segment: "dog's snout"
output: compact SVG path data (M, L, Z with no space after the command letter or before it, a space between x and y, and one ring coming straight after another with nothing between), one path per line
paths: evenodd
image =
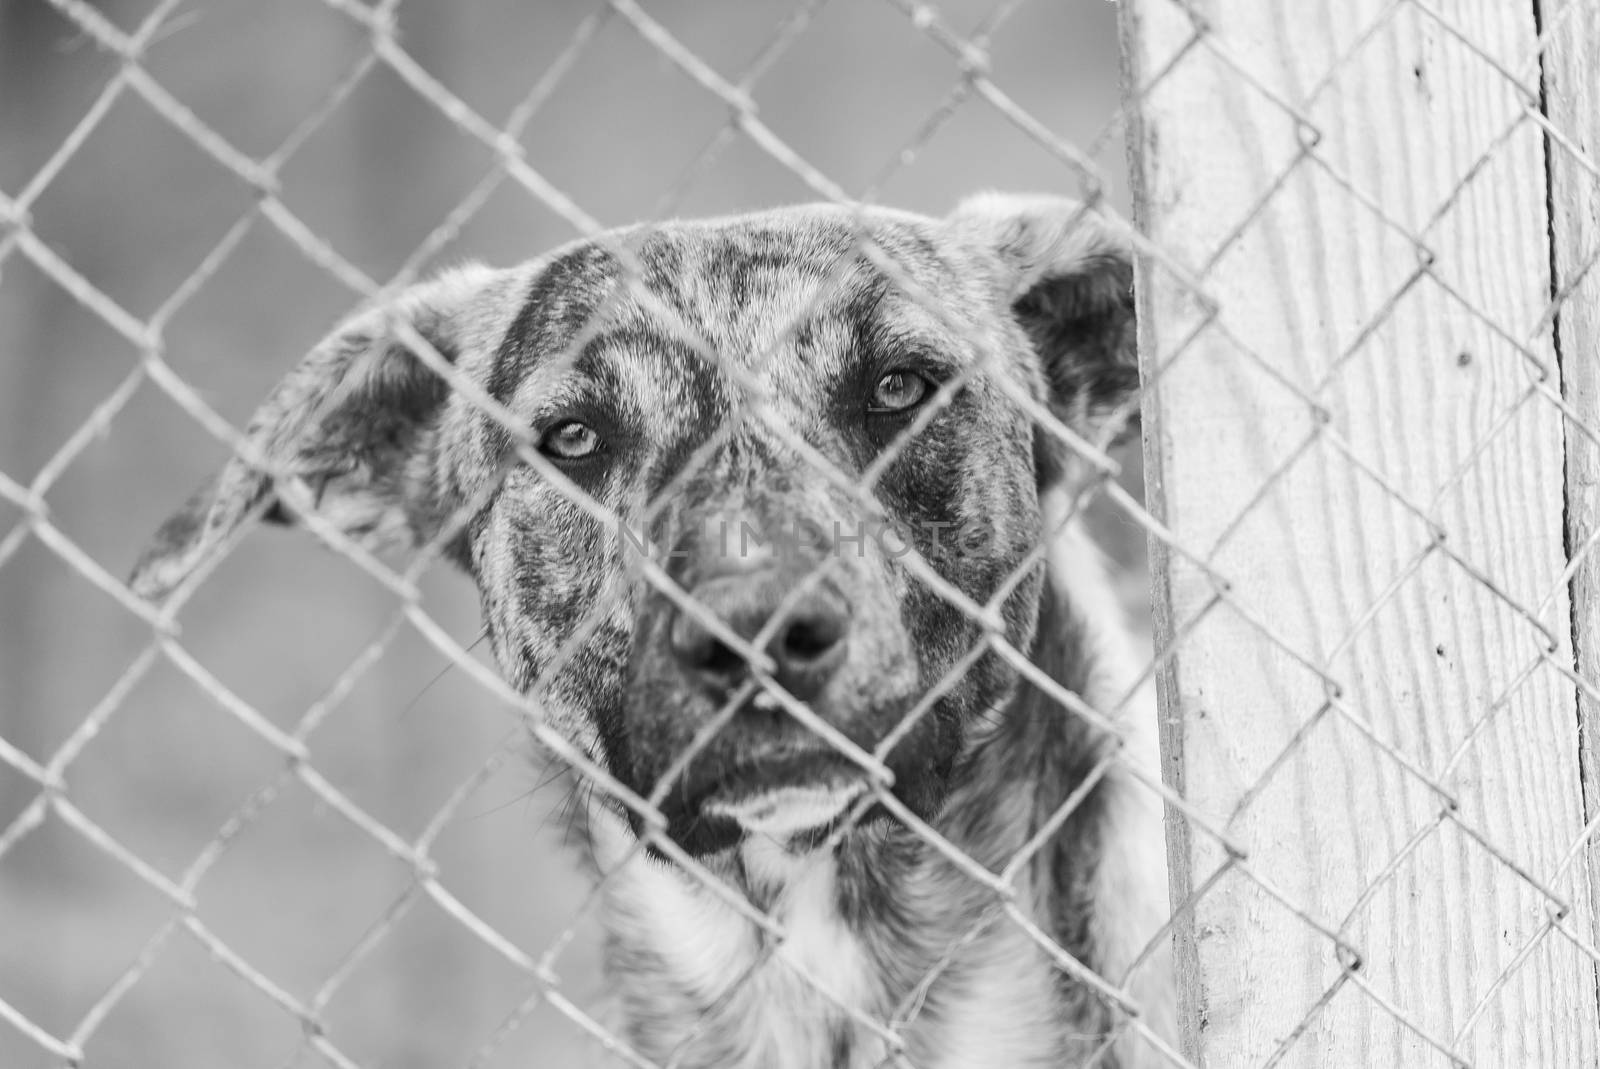
M790 596L795 587L794 578L774 569L711 577L689 592L696 602L740 637L752 642L765 636L763 650L772 660L774 678L790 693L803 701L817 697L846 658L851 618L850 605L840 594L819 584L797 596ZM703 686L725 690L737 685L751 670L745 658L692 614L679 609L669 634L674 659ZM767 627L781 611L781 618L775 628Z

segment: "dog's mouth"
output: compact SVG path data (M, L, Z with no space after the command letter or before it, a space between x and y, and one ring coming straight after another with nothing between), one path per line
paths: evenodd
M836 752L820 750L734 763L714 776L692 771L661 803L670 837L692 855L703 855L735 845L747 835L765 836L791 848L813 848L822 844L870 787L865 772Z

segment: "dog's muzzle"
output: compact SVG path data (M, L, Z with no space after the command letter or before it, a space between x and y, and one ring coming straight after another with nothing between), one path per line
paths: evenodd
M867 788L863 771L788 713L779 697L758 683L750 662L708 622L708 617L766 655L771 681L831 723L843 726L851 719L840 706L839 683L851 652L853 616L851 601L835 583L812 574L808 563L769 556L757 559L725 558L702 570L688 591L698 611L672 605L666 626L655 631L657 649L645 651L653 681L644 689L674 708L652 710L650 715L672 717L680 753L698 728L748 690L729 721L709 739L670 786L661 804L671 837L693 853L705 853L730 845L746 834L763 834L785 840L831 827ZM678 754L635 754L636 764L662 769Z

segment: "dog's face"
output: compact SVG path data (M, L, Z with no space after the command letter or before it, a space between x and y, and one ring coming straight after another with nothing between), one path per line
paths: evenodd
M1069 476L1070 452L1032 417L1044 407L1077 433L1091 435L1133 387L1130 264L1101 219L1067 200L981 197L944 219L813 206L724 220L631 228L571 245L521 269L459 269L341 327L294 371L253 420L246 436L279 480L236 460L165 526L133 580L147 596L169 591L250 515L286 519L303 506L361 543L438 543L474 576L501 669L517 688L536 693L559 730L638 794L660 793L670 836L696 854L726 847L747 833L810 836L839 818L866 782L857 767L802 719L806 713L889 765L897 797L923 818L936 813L963 747L1016 682L964 600L986 608L993 628L1019 650L1029 648L1041 591L1039 492ZM454 390L403 343L409 329L453 364L470 388ZM506 420L528 436L541 459L528 462Z

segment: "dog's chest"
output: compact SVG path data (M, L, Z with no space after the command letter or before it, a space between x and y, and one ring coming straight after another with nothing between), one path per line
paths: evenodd
M889 1051L870 1025L886 1013L881 986L863 942L838 912L835 865L826 857L794 858L774 844L757 840L742 848L744 875L754 885L777 889L766 912L785 934L780 948L709 891L661 868L630 862L609 878L613 950L626 956L625 968L615 969L633 1037L645 1056L685 1067L749 1067L753 1069L863 1069L880 1064Z
M753 840L743 849L746 872L755 881L770 881L784 887L771 912L785 933L781 949L754 968L746 1008L737 1015L754 1029L766 1032L767 1056L761 1064L788 1067L836 1066L845 1069L879 1065L889 1050L871 1024L883 1014L884 993L864 944L837 910L837 867L830 858L793 858L771 844Z
M614 963L634 1041L644 1056L685 1067L745 1067L764 1069L863 1069L893 1063L881 1022L910 1017L900 1028L908 1059L920 1069L1011 1069L1058 1064L1060 1050L1048 966L1014 927L1002 924L957 950L958 932L921 931L910 945L852 924L839 911L838 868L830 858L790 856L774 845L754 843L743 848L744 875L752 887L779 888L767 911L785 933L781 951L766 946L757 928L703 889L660 867L627 865L606 881L613 895L613 948L627 957ZM931 948L955 950L925 992L891 980L891 974L919 976L942 955Z
M839 910L839 870L832 860L804 859L794 871L784 871L785 858L775 856L773 875L783 880L784 892L771 911L786 933L783 956L757 966L737 1017L765 1033L765 1052L749 1064L797 1069L874 1069L892 1063L924 1069L1026 1069L1060 1065L1060 1049L1053 1023L1059 1016L1048 962L1020 930L1002 921L967 941L968 924L951 924L952 917L929 916L930 925L908 941L897 933L849 923ZM913 899L961 900L932 877L900 888ZM884 1024L896 1024L905 1058L894 1061ZM747 873L759 879L760 873L747 846Z

